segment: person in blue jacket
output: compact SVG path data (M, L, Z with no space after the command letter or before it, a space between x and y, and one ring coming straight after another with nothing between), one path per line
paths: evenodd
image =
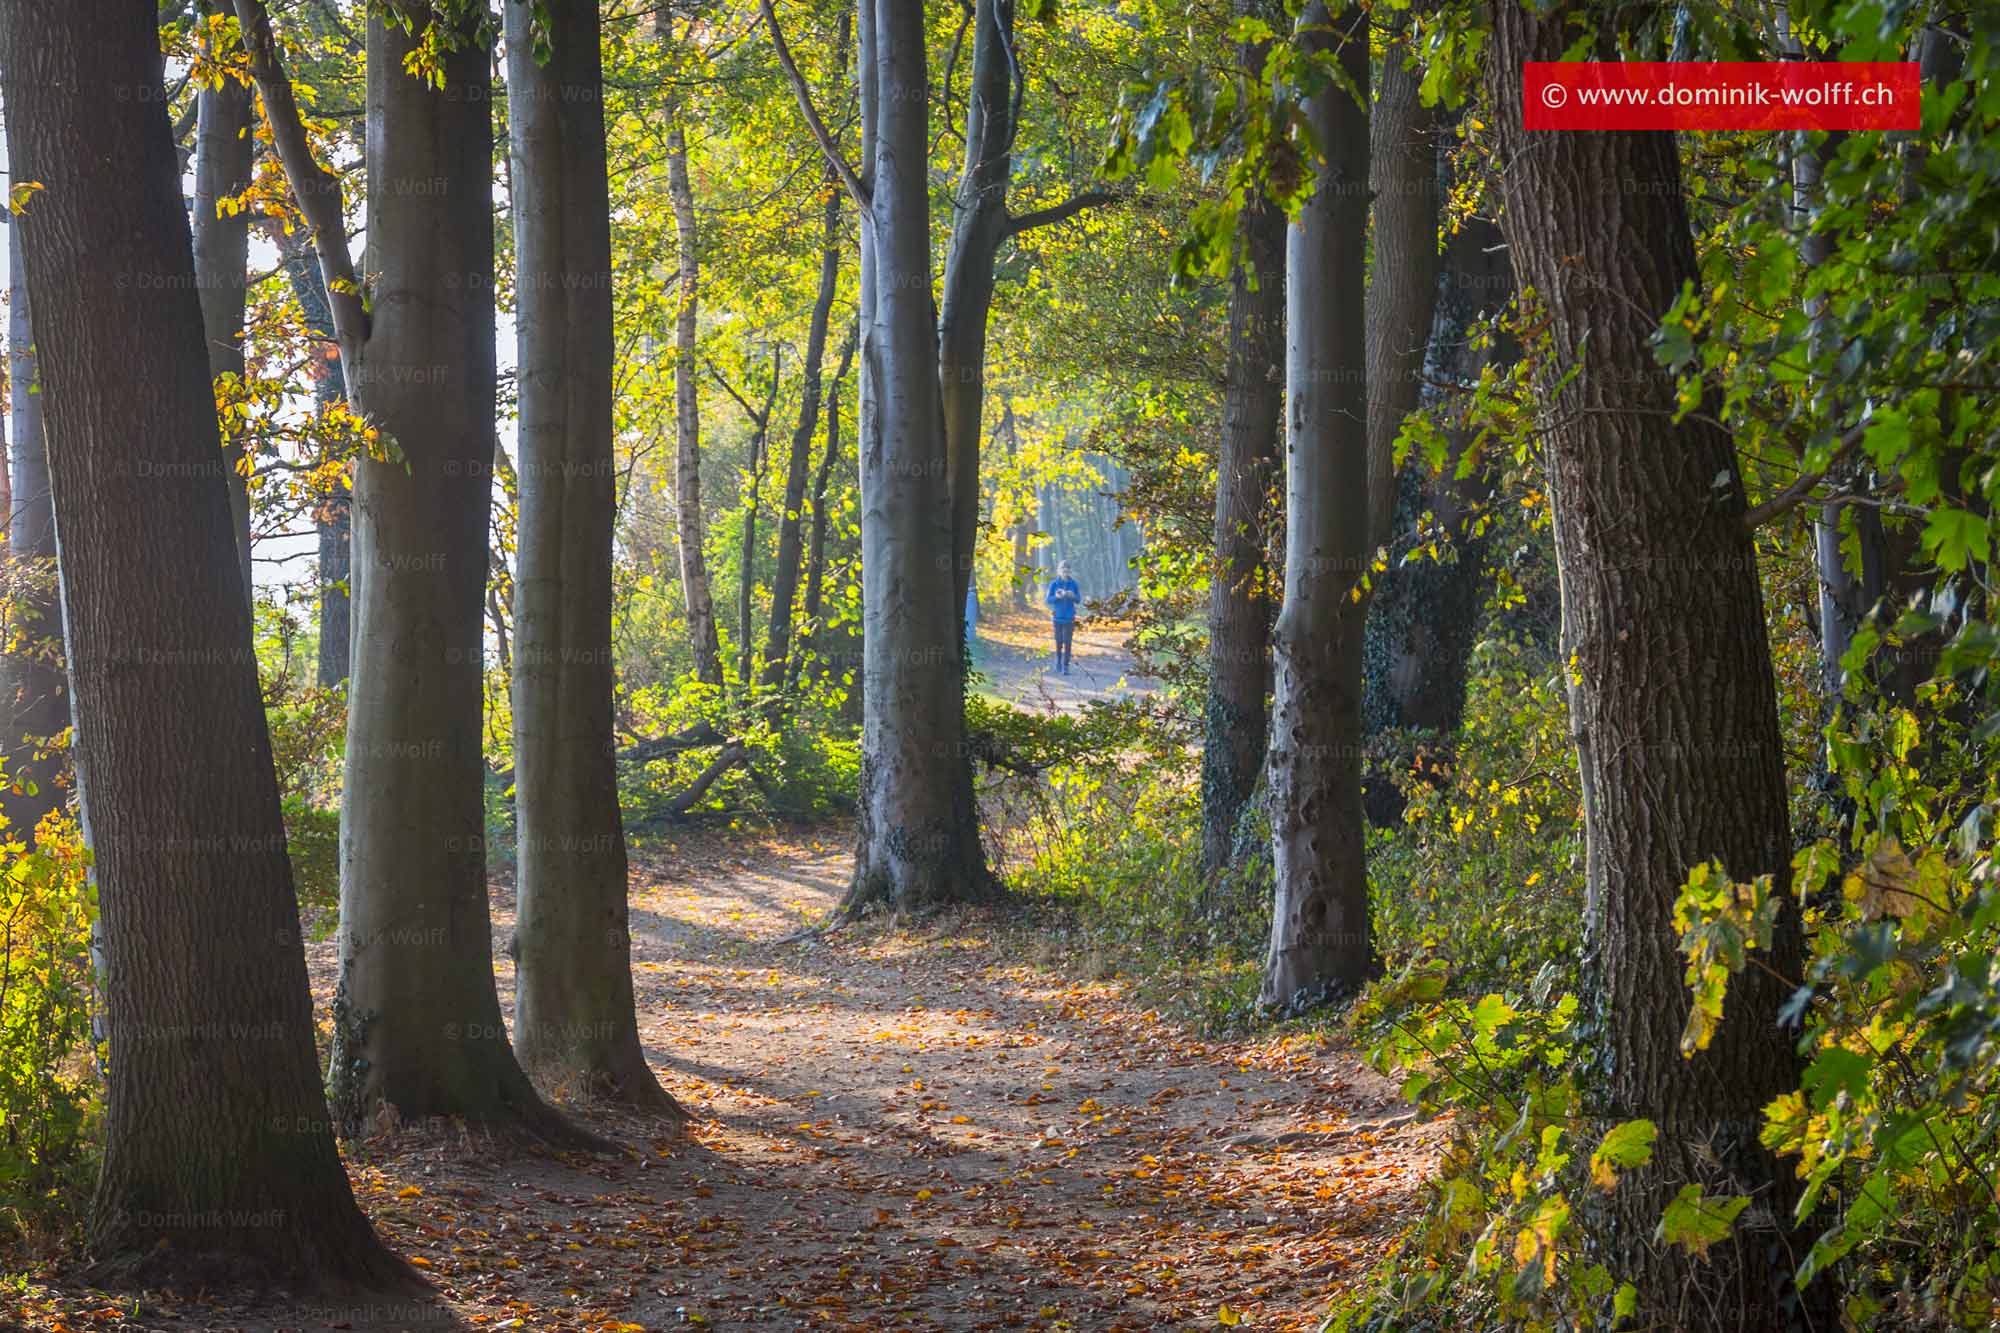
M1045 599L1052 616L1056 653L1056 669L1058 674L1069 675L1075 621L1081 597L1079 584L1072 576L1068 561L1058 563L1055 579L1050 583Z

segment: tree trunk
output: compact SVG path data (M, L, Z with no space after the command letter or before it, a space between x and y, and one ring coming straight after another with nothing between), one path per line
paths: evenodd
M840 387L850 370L858 343L859 325L851 326L841 351L835 376L827 388L825 453L815 475L812 492L812 520L802 605L805 632L816 659L824 658L821 621L829 523L827 500L833 470L841 456L841 424ZM796 682L799 668L799 656L792 655L789 679Z
M212 381L228 376L240 383L245 367L243 344L250 213L244 209L225 215L217 205L241 194L250 185L254 140L251 136L252 106L250 89L233 77L223 77L217 86L203 85L198 91L193 218L194 273L203 319L204 340ZM222 455L227 468L231 508L245 597L254 603L247 463L242 440L226 439Z
M773 357L770 386L762 410L754 409L723 379L724 387L743 409L752 425L747 493L741 529L737 615L738 625L738 683L747 690L751 682L754 655L753 596L757 547L757 530L770 424L780 386L782 344L772 344Z
M864 719L857 867L842 909L851 915L880 903L906 910L989 897L996 887L984 861L971 794L963 732L960 603L954 605L955 561L937 557L955 550L944 421L939 395L939 345L930 302L926 110L927 69L922 7L863 2L863 69L873 66L874 95L864 82L864 118L874 118L871 197L864 253L869 304L861 446L864 612Z
M980 441L987 334L998 252L1009 231L1007 199L1015 127L1013 86L1014 0L974 0L972 77L966 100L965 157L954 203L953 231L945 263L938 327L939 366L951 508L954 605L962 611L968 597L978 525Z
M1743 525L1743 493L1731 437L1700 412L1676 421L1676 383L1651 354L1657 319L1699 277L1671 134L1522 132L1522 62L1559 59L1572 38L1566 9L1539 18L1504 0L1494 6L1494 47L1488 82L1504 154L1504 227L1519 280L1545 301L1555 349L1582 349L1579 372L1548 404L1547 464L1566 626L1564 653L1574 655L1573 721L1586 791L1589 898L1587 949L1596 975L1609 1119L1650 1118L1660 1131L1652 1166L1626 1177L1609 1202L1608 1263L1641 1291L1643 1323L1674 1328L1786 1328L1791 1262L1804 1247L1785 1244L1796 1180L1757 1143L1763 1105L1797 1083L1793 1045L1775 1015L1801 972L1801 931L1788 889L1791 850L1782 749L1754 548ZM1781 910L1773 948L1731 983L1726 1014L1708 1049L1683 1059L1678 1046L1690 1007L1671 909L1691 867L1715 858L1739 882L1768 873ZM1651 1239L1665 1203L1690 1181L1709 1193L1755 1195L1729 1240L1698 1259ZM1614 59L1609 21L1597 59Z
M1462 720L1470 656L1481 627L1487 580L1487 537L1475 531L1474 520L1493 493L1494 470L1483 462L1468 478L1456 478L1455 469L1472 438L1453 429L1444 472L1434 475L1422 460L1411 459L1399 472L1390 530L1373 543L1399 542L1428 512L1448 543L1448 559L1417 558L1404 563L1393 552L1372 593L1365 635L1364 726L1370 738L1391 729L1424 733L1423 745L1449 748ZM1439 284L1425 367L1432 379L1458 385L1471 385L1497 350L1473 345L1474 325L1504 307L1513 284L1499 228L1491 220L1477 216L1466 219L1450 242ZM1381 763L1382 751L1371 747L1366 797L1368 816L1377 826L1393 826L1401 821L1405 801Z
M0 570L5 570L9 550L7 526L13 512L13 499L12 484L6 449L7 431L5 418L0 416L0 516L6 516L4 520L0 520ZM8 391L11 396L11 378L5 378L2 382L8 383ZM0 366L0 378L5 376L6 368ZM25 284L21 284L21 290L25 293ZM11 222L11 213L6 221Z
M676 480L676 529L687 620L697 678L718 687L723 682L719 642L705 551L706 528L701 497L697 330L699 303L699 247L693 194L688 171L685 137L678 123L670 132L668 143L669 186L677 236L679 265L674 360L677 445Z
M11 284L9 338L11 505L7 527L6 634L0 660L0 753L4 753L7 784L0 784L0 807L14 835L28 842L43 815L62 806L73 777L65 748L55 742L71 724L62 616L57 585L55 528L43 427L43 400L31 322L30 290L22 249L21 217L15 216L8 227Z
M406 1120L444 1114L561 1137L568 1128L538 1097L514 1056L500 1015L492 968L483 814L482 711L482 603L489 559L488 522L495 462L495 381L490 91L487 52L466 25L447 36L439 88L401 72L438 11L417 7L412 35L377 11L368 20L369 103L369 218L374 318L347 382L362 410L401 448L401 461L365 458L358 464L354 526L355 636L342 816L341 981L335 1004L331 1082L337 1116L352 1131L386 1105ZM435 185L422 191L396 188L411 180Z
M1030 607L1028 566L1032 525L1026 513L1020 513L1012 529L1011 569L1008 582L1010 602L1017 611ZM1019 447L1018 422L1011 399L1004 399L1002 417L999 428L1006 441L1006 455L1010 463L1016 459ZM1022 498L1017 496L1017 506Z
M1365 603L1352 596L1369 563L1369 472L1363 295L1369 159L1367 110L1346 90L1333 85L1311 97L1306 114L1325 155L1315 190L1287 235L1287 492L1284 597L1274 636L1276 676L1269 763L1276 897L1262 1002L1294 1010L1354 991L1374 970L1363 840L1360 701ZM1300 16L1300 41L1307 49L1332 50L1363 100L1369 77L1366 17L1348 11L1336 22L1316 0Z
M319 589L318 638L316 681L323 688L345 682L349 673L351 621L349 600L351 508L345 478L341 489L321 499L313 517L318 541L317 564ZM305 235L297 233L279 239L288 276L308 331L327 342L327 348L315 352L313 363L315 408L322 413L347 398L337 350L334 327L324 279Z
M1267 699L1271 686L1272 575L1265 557L1282 422L1285 300L1285 216L1280 209L1259 197L1249 203L1240 223L1246 252L1232 279L1229 308L1229 341L1217 469L1212 584L1209 613L1210 673L1202 763L1202 866L1211 877L1227 866L1238 821L1263 766L1267 736ZM1238 55L1248 77L1260 79L1269 43L1242 45Z
M1366 299L1370 540L1379 545L1388 534L1396 490L1394 445L1404 420L1420 403L1423 368L1437 301L1440 207L1437 181L1436 114L1419 99L1421 71L1405 68L1401 46L1390 47L1370 120L1373 268Z
M612 269L599 18L595 0L559 0L547 10L547 62L538 62L528 0L508 0L505 9L515 224L519 403L513 703L517 829L517 1002L513 1042L523 1065L547 1092L599 1096L685 1118L648 1066L638 1035L631 970L626 848L618 797L613 720L615 673L612 649L613 535L615 516Z
M825 173L822 251L818 290L809 325L800 414L791 442L772 589L772 604L763 671L764 685L776 689L786 681L792 629L793 608L798 592L804 543L803 517L813 441L816 434L823 391L823 363L839 269L840 186L830 166ZM845 65L843 40L841 66Z
M382 1248L349 1193L315 1066L312 1007L226 486L214 466L219 435L174 148L164 110L156 7L148 0L94 0L53 8L14 1L0 6L0 65L14 178L46 184L22 219L28 283L41 297L37 323L75 689L80 763L89 774L110 1051L102 1157L90 1241L109 1278L140 1283L276 1282L301 1287L420 1291L416 1277ZM132 299L125 283L149 278L147 299Z

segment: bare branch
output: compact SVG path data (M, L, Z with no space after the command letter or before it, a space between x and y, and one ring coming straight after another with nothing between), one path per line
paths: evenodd
M357 383L357 358L368 333L367 315L347 238L340 177L315 159L290 79L280 58L268 11L262 0L234 0L242 38L280 162L311 233L324 278L335 335L350 385Z
M1055 205L1009 218L1005 234L1010 237L1029 230L1062 222L1089 208L1115 202L1118 196L1102 191L1087 191Z
M1862 438L1865 426L1855 426L1843 436L1825 469L1801 474L1782 491L1746 511L1742 519L1745 530L1751 531L1786 514L1803 502L1826 476L1854 450Z
M871 205L870 191L855 169L846 161L813 104L811 94L779 26L771 0L760 0L760 6L782 69L792 88L806 124L829 165L838 176L858 206L865 209Z

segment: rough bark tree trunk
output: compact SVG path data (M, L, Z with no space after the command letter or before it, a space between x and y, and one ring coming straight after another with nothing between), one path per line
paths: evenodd
M15 0L0 6L0 66L14 179L44 182L22 225L29 283L42 297L36 319L78 716L77 753L89 774L110 1050L102 1162L92 1211L91 1244L108 1278L141 1283L239 1281L418 1292L416 1277L382 1248L354 1201L330 1130L314 1058L314 1028L295 899L225 485L214 464L220 442L176 157L164 109L157 11L151 0L85 0L52 9Z
M1565 652L1575 658L1572 719L1587 790L1588 935L1609 1091L1600 1110L1608 1119L1650 1118L1659 1130L1653 1165L1627 1176L1609 1202L1608 1262L1640 1289L1644 1321L1679 1328L1782 1329L1791 1318L1790 1206L1798 1183L1758 1142L1762 1106L1797 1083L1792 1041L1774 1020L1801 969L1800 928L1788 889L1790 849L1782 744L1754 549L1743 524L1744 501L1731 437L1698 412L1676 422L1676 387L1648 345L1659 315L1699 276L1671 134L1522 132L1522 62L1559 59L1572 38L1567 7L1543 17L1498 0L1488 84L1505 160L1503 225L1519 280L1545 302L1556 349L1582 349L1579 372L1553 401L1546 450L1565 618ZM1678 1046L1690 1005L1671 907L1691 867L1715 859L1738 881L1770 874L1781 909L1772 950L1732 982L1726 1012L1708 1048L1684 1059ZM1665 1202L1690 1181L1712 1194L1752 1194L1754 1202L1704 1261L1652 1239Z
M1449 543L1449 558L1402 561L1393 552L1372 593L1365 637L1364 727L1371 738L1391 729L1425 733L1424 746L1449 747L1462 718L1471 651L1481 628L1488 538L1475 531L1473 520L1493 492L1493 468L1481 464L1468 478L1456 478L1455 469L1471 437L1453 429L1445 472L1434 476L1422 461L1411 459L1399 473L1389 532L1373 539L1378 548L1412 530L1427 511ZM1466 219L1449 244L1439 282L1424 372L1439 383L1470 385L1497 350L1473 345L1473 326L1505 306L1513 285L1497 223L1477 216ZM1399 823L1405 802L1372 745L1365 800L1369 817L1377 826Z
M1368 217L1368 49L1365 17L1351 10L1335 21L1316 0L1301 13L1299 39L1308 49L1332 50L1360 96L1334 85L1312 96L1306 111L1325 155L1314 192L1289 231L1287 255L1287 490L1284 594L1274 637L1276 679L1268 769L1277 891L1262 995L1265 1004L1295 1009L1354 991L1376 967L1370 927L1361 789L1362 634L1366 603L1353 595L1369 564L1369 471L1364 333L1364 259Z
M214 86L202 85L197 94L198 112L194 163L193 246L196 286L200 297L205 345L212 381L228 376L240 382L245 366L243 347L250 212L244 209L225 215L218 204L241 194L250 185L253 147L251 89L231 76ZM231 507L245 598L254 602L249 495L245 452L241 440L226 438L222 458L228 474Z
M330 1082L340 1123L355 1130L386 1106L405 1119L447 1114L558 1139L574 1132L538 1097L510 1047L494 988L484 834L482 737L483 621L494 454L495 377L489 56L465 21L446 33L438 88L402 72L439 11L414 7L414 35L377 11L368 21L369 107L369 233L374 316L347 366L348 387L362 409L401 449L399 462L366 457L358 464L353 535L355 641L342 816L341 976L336 998Z
M73 776L66 751L54 742L70 726L69 683L66 675L64 634L57 582L55 529L43 424L44 403L31 324L31 300L18 215L8 225L10 253L9 374L11 389L10 453L12 502L8 520L6 652L0 654L0 754L4 754L7 784L0 786L0 809L16 836L28 841L38 821L64 803Z
M964 745L960 618L955 563L954 529L944 419L939 390L939 340L931 308L927 141L927 66L921 6L864 2L862 63L876 87L864 86L864 118L874 122L864 258L869 301L861 443L864 613L864 724L857 867L842 910L850 915L879 904L905 910L990 897L996 888L980 844Z
M668 136L669 187L677 235L679 269L675 324L676 480L676 532L687 620L697 678L718 687L723 681L718 632L705 551L706 527L701 494L697 327L699 304L699 240L684 132L677 123Z
M798 591L804 544L803 517L813 441L816 435L823 394L823 363L839 269L840 187L835 173L828 167L822 186L825 193L819 286L809 324L800 413L791 441L772 588L772 607L765 652L763 683L774 690L786 681L795 601ZM846 40L842 40L840 65L844 68Z
M1270 638L1274 612L1273 577L1266 558L1282 421L1285 314L1285 217L1280 209L1259 197L1248 205L1241 222L1245 253L1232 278L1229 309L1229 340L1217 468L1212 583L1209 612L1210 674L1202 755L1202 864L1205 874L1215 876L1228 865L1237 824L1262 770L1268 733L1267 701L1272 681ZM1239 61L1249 79L1261 79L1269 43L1239 46ZM1245 3L1237 8L1246 13L1258 7Z
M610 1098L651 1112L686 1118L649 1068L639 1039L631 972L626 845L619 804L615 756L612 618L616 470L614 457L612 265L599 15L595 0L554 0L546 10L546 64L538 61L530 0L507 0L505 11L515 226L519 402L513 708L517 826L517 1006L513 1039L523 1065L546 1092Z

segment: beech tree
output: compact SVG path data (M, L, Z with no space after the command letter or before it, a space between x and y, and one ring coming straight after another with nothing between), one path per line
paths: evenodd
M1329 79L1306 100L1305 113L1323 156L1313 191L1288 234L1286 292L1287 483L1284 593L1274 636L1276 680L1268 759L1276 896L1262 995L1264 1003L1295 1008L1357 987L1373 969L1361 800L1360 706L1365 602L1357 595L1369 565L1369 455L1363 291L1368 211L1369 150L1366 99L1369 82L1366 15L1357 8L1332 18L1323 4L1310 3L1300 15L1297 40L1309 54L1331 54L1351 88Z
M21 225L17 217L8 226L10 289L8 369L12 397L9 428L10 504L6 538L7 633L0 656L0 752L5 755L7 784L0 786L0 802L13 836L30 842L36 823L63 803L71 769L60 740L70 723L69 684L65 671L63 623L57 586L55 526L44 437L44 401L31 322L31 297L21 242Z
M653 1111L683 1115L649 1069L639 1040L631 974L626 847L620 812L613 726L612 545L614 521L612 272L599 13L595 0L557 0L544 6L541 26L530 0L508 0L505 10L516 257L519 414L513 689L517 829L517 1009L513 1041L524 1065L545 1089L609 1096Z
M763 15L809 129L861 212L861 411L863 634L863 751L857 869L841 910L850 915L881 905L901 910L989 898L997 888L980 843L965 742L961 635L948 452L939 382L939 337L931 306L929 201L926 169L928 76L922 7L860 0L858 22L864 176L848 163L816 110L768 2Z
M1656 1325L1684 1328L1784 1328L1783 1294L1806 1239L1787 1236L1797 1181L1758 1141L1763 1107L1797 1082L1792 1039L1775 1020L1801 969L1801 928L1788 887L1792 852L1774 678L1736 454L1729 434L1703 412L1679 413L1675 378L1659 366L1650 343L1660 316L1699 275L1672 134L1557 132L1523 132L1522 63L1560 59L1573 40L1572 17L1600 22L1596 59L1615 59L1616 25L1604 7L1566 5L1542 15L1501 0L1491 7L1494 49L1487 82L1504 156L1502 223L1519 281L1542 301L1562 373L1575 377L1549 384L1553 417L1545 435L1578 760L1586 795L1587 917L1609 1086L1600 1113L1613 1122L1644 1117L1658 1128L1652 1164L1622 1181L1610 1201L1612 1254ZM1768 875L1779 911L1770 949L1732 982L1726 1009L1707 1046L1684 1058L1680 1043L1691 1005L1672 907L1692 868L1716 860L1736 882ZM1652 1239L1665 1205L1687 1183L1754 1199L1728 1240L1699 1257Z
M1048 208L1017 214L1010 209L1009 193L1025 92L1014 0L975 0L966 13L972 28L971 80L966 99L963 163L956 188L937 319L939 367L953 524L954 606L963 608L970 590L974 550L979 526L980 458L988 336L1000 252L1009 240L1023 231L1060 222L1110 197L1098 191L1084 191Z
M78 714L77 749L93 825L110 1053L102 1163L92 1213L91 1246L116 1272L136 1280L246 1278L310 1287L417 1289L417 1278L382 1248L351 1197L315 1067L314 1030L295 902L226 485L214 465L220 439L177 165L164 108L156 8L150 0L84 0L55 9L15 2L0 5L0 65L13 179L42 183L21 223L28 281L42 295L36 329Z
M356 466L353 532L353 650L341 830L341 967L329 1077L337 1117L350 1130L389 1112L404 1118L453 1115L561 1138L575 1133L536 1093L510 1047L493 980L480 753L483 601L496 438L490 80L479 6L452 1L368 15L370 300L365 308L347 247L339 180L313 159L261 0L236 0L242 32L276 146L321 258L350 397L388 443ZM428 81L404 72L422 60L436 61Z

